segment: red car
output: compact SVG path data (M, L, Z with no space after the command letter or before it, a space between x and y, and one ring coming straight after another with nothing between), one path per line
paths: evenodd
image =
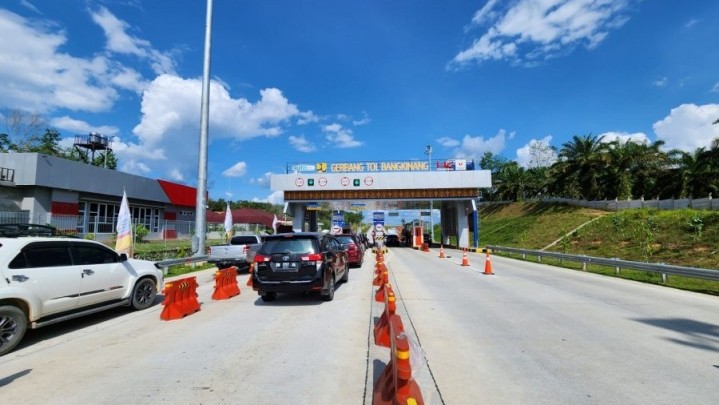
M364 253L364 247L359 238L357 234L340 234L335 236L342 245L347 248L348 258L349 264L357 267L361 267L363 263Z

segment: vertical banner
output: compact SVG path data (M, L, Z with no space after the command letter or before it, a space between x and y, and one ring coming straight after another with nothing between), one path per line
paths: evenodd
M274 215L274 218L272 223L273 233L276 234L277 234L277 227L279 223L279 221L276 215Z
M115 250L119 253L126 253L128 257L132 257L132 220L127 197L125 192L123 189L123 196L118 216L118 220L116 229L117 233L116 244Z
M228 244L231 237L232 237L233 231L233 224L232 215L229 202L228 202L226 207L226 211L225 216L224 225L226 233L226 238L228 242Z

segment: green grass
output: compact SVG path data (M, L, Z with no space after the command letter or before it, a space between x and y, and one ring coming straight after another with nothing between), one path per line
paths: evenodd
M480 246L491 245L518 247L529 249L541 249L560 238L566 233L588 221L607 214L602 211L592 210L556 204L528 203L515 203L517 204L486 205L482 206L480 212Z
M665 211L645 209L635 209L616 212L606 212L562 205L519 203L515 204L487 205L481 208L480 245L495 245L540 250L556 240L561 241L547 250L571 254L582 254L590 256L713 269L719 269L719 212L712 211L684 210ZM662 281L661 275L639 271L623 270L616 274L615 269L590 264L588 271L601 274L710 294L719 294L719 282L678 276L669 276L666 282ZM573 269L582 269L582 264L543 258L543 263L554 264ZM573 232L577 226L596 218L596 220ZM528 256L526 260L537 261Z

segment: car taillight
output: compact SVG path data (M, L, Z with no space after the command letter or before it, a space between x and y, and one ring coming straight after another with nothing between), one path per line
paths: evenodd
M320 254L308 254L310 255L302 256L301 259L303 261L322 261L322 255Z
M270 261L270 257L269 256L265 256L258 254L256 254L254 258L254 262L257 263L268 262Z
M348 251L351 252L356 252L358 249L357 245L353 243L348 245Z

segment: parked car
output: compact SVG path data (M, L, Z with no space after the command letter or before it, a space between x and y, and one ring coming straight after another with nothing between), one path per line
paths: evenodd
M153 262L131 259L124 254L119 254L99 242L58 235L51 227L32 225L6 225L0 225L0 355L8 353L20 342L28 328L36 328L120 306L129 306L136 310L146 309L153 304L158 290L163 284L163 273Z
M348 282L349 272L347 251L341 244L334 235L305 232L268 235L254 258L255 268L252 274L253 280L253 288L257 290L263 301L274 301L278 292L319 292L326 301L331 301L334 297L336 282Z
M364 256L365 250L364 246L361 242L359 237L355 234L339 234L341 235L336 235L336 237L343 247L347 248L348 259L350 265L354 265L357 267L361 267L363 263Z
M262 241L260 236L256 235L238 235L232 237L228 244L209 246L209 257L208 262L215 264L220 269L236 266L238 271L248 269L250 265L252 256L259 248Z

